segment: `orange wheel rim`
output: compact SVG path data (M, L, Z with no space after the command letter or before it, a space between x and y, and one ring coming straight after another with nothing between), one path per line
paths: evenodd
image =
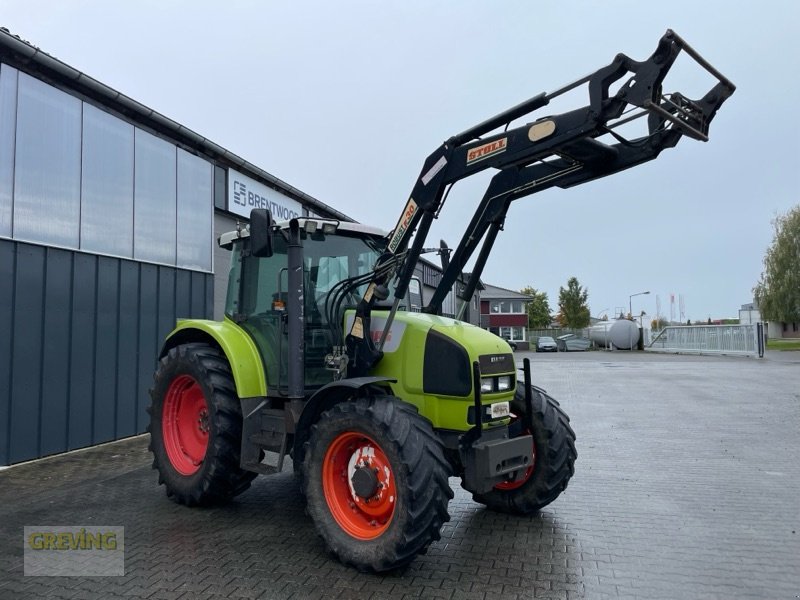
M335 520L345 532L356 539L371 540L378 537L388 529L395 511L397 500L395 479L391 464L382 448L370 437L358 432L346 432L338 435L329 446L324 458L322 477L323 489L328 506Z
M182 475L189 476L198 471L205 457L209 435L209 416L207 403L202 390L195 379L187 375L181 375L172 380L164 398L162 417L162 436L169 461L175 470Z

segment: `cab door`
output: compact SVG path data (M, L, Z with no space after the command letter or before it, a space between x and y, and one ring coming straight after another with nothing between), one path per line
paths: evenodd
M287 256L286 245L281 235L273 235L273 256L260 258L250 255L248 250L249 240L245 240L236 266L237 256L233 256L229 296L230 314L252 338L261 356L267 379L268 395L280 395L286 392L288 378L287 365L288 342L285 323L287 292Z

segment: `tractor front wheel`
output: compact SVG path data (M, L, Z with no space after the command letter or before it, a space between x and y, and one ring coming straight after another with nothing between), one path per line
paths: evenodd
M444 456L442 444L433 431L430 423L419 415L414 407L390 395L347 400L324 412L312 427L305 449L303 468L303 489L307 503L307 511L312 518L318 532L333 553L343 562L364 571L384 572L408 564L418 553L424 553L431 542L439 539L441 526L450 519L446 507L453 494L448 482L450 467Z
M150 415L150 449L154 456L153 467L159 471L159 483L166 486L167 495L179 503L189 505L207 505L225 502L247 489L256 474L239 468L242 427L242 415L229 364L225 356L217 349L204 344L184 344L171 349L159 363L154 379L154 386L150 391L152 401L148 411Z
M520 381L517 387L515 397L511 404L513 419L509 427L511 438L530 433L533 439L533 462L516 480L499 483L489 492L473 495L474 500L498 512L522 515L532 514L553 501L565 490L570 479L574 473L574 463L577 457L575 445L576 436L569 423L569 418L556 400L539 388L532 386L533 431L529 431L526 415L524 387Z

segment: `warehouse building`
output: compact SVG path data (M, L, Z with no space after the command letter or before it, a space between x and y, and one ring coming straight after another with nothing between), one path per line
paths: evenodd
M222 318L226 290L229 253L216 247L216 237L246 221L252 207L268 207L278 220L301 216L352 219L185 127L45 53L0 28L0 466L139 434L146 431L148 395L159 346L178 318ZM420 266L420 279L434 285L441 272L430 262ZM455 313L454 302L450 298L444 312Z

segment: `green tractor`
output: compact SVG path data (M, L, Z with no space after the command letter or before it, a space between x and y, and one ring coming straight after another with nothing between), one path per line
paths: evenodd
M308 512L325 543L341 561L362 570L381 572L404 566L436 540L449 517L450 477L458 477L476 502L501 512L528 516L554 501L568 485L576 459L575 436L565 412L545 391L532 385L528 359L518 368L508 342L476 326L440 315L447 294L455 293L464 307L469 303L511 201L551 187L569 188L649 161L684 136L705 140L715 112L735 88L670 30L647 61L636 62L621 54L598 72L550 94L541 94L452 138L429 156L396 226L389 234L357 223L310 217L275 224L267 210L254 209L248 226L220 237L220 244L232 253L224 321L181 320L164 344L151 393L150 430L154 466L171 499L188 506L224 503L244 491L258 474L281 471L288 455L301 481ZM488 168L497 170L460 244L453 250L424 248L425 239L452 183ZM683 49L720 81L701 100L661 92L664 76ZM586 107L509 128L509 124L548 104L552 98L588 83L590 102ZM442 278L427 299L413 273L421 255L432 250L442 255ZM627 140L611 130L629 106L648 116L645 136ZM277 458L277 469L264 464L266 453ZM613 96L608 87L630 73ZM462 272L477 251L470 275Z

